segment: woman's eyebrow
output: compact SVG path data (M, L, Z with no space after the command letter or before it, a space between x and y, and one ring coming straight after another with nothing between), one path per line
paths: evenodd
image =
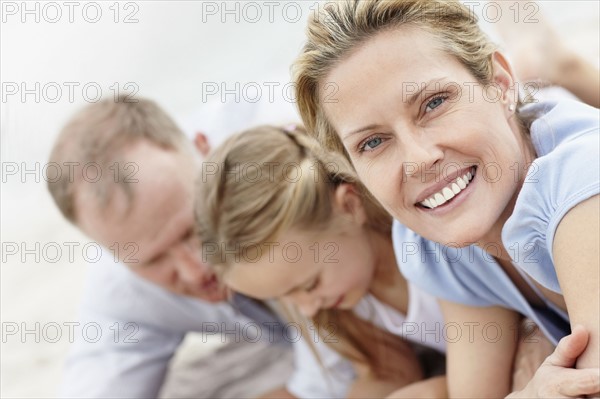
M437 78L429 80L427 83L422 83L420 89L416 92L412 94L408 97L406 101L409 105L413 105L416 101L417 99L421 97L422 93L426 91L430 86L434 84L438 84L442 81L446 79L445 77L440 77L442 78Z
M342 137L342 140L344 140L350 137L351 136L364 132L364 131L373 130L382 126L377 124L376 124L372 124L366 126L350 132L346 134Z
M423 92L427 91L433 84L438 84L442 81L446 80L446 77L442 77L438 78L432 79L425 83L421 83L419 90L413 93L405 100L408 105L412 105L422 96ZM376 124L370 124L368 125L349 132L342 135L342 140L345 140L354 135L367 131L382 128L382 125ZM404 82L403 85L407 85ZM403 99L405 96L403 94Z

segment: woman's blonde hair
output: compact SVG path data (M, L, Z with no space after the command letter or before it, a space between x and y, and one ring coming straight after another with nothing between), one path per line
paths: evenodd
M307 41L292 67L298 107L305 126L326 148L335 150L347 155L335 131L328 121L323 110L321 98L325 78L337 64L345 59L356 49L381 32L397 29L403 26L418 28L435 36L444 50L454 57L482 84L490 84L493 76L492 56L497 49L496 45L491 42L478 25L477 17L465 6L456 0L341 0L329 3L317 10L309 20L307 31ZM522 130L526 131L530 123L529 119L520 116L517 111L517 116ZM519 100L517 110L522 105Z
M248 130L229 139L211 155L203 166L212 173L203 173L197 185L196 220L199 234L202 239L204 248L211 248L206 259L222 275L235 261L256 261L254 254L248 255L251 249L277 238L282 233L292 228L314 230L330 226L333 221L333 196L337 185L345 183L353 184L363 196L363 205L368 218L368 227L375 232L390 235L391 217L364 190L349 162L339 154L326 151L300 128L282 128L264 126ZM415 364L416 358L408 344L401 338L377 328L354 315L352 311L322 310L312 320L322 336L329 335L331 326L335 326L336 349L351 360L367 364L378 378L390 380L413 381L421 377L421 369L407 366Z

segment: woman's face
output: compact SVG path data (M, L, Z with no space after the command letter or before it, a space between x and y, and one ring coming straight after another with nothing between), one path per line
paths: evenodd
M524 177L525 165L523 143L513 114L508 106L515 103L510 70L501 56L495 56L494 84L484 87L454 58L443 51L437 39L425 32L412 28L384 32L372 38L333 68L322 84L334 84L338 92L323 104L325 113L339 136L364 184L392 215L410 228L427 238L445 244L452 243L463 245L479 241L503 216Z
M254 248L246 252L246 258L253 260L241 260L231 265L222 278L225 284L236 291L258 299L282 299L295 305L304 316L313 317L318 310L330 308L352 309L369 290L375 269L376 252L370 241L367 230L354 219L341 231L332 228L319 231L293 230L281 235L277 240L262 246L261 250Z

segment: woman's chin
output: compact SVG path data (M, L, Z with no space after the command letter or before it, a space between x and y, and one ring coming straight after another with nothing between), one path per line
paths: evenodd
M440 226L440 228L435 230L431 229L426 230L421 233L417 232L425 238L432 241L448 247L459 248L465 247L479 242L485 234L480 223L469 224L465 223L459 223L450 225Z

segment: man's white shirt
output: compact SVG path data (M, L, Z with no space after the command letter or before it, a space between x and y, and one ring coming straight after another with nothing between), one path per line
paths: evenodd
M162 384L171 358L187 332L203 332L207 334L218 334L222 331L226 331L230 339L256 339L242 333L243 325L257 322L240 313L227 303L213 304L171 293L138 277L121 264L115 262L110 251L105 251L101 259L90 265L79 320L80 325L88 334L78 334L67 359L59 397L95 398L114 397L140 398L157 396ZM335 372L325 374L306 342L300 340L293 343L295 354L295 371L288 384L288 391L301 398L326 397L343 397L354 376L348 362L321 342L314 343L321 357L321 362ZM273 331L262 331L262 340L273 340ZM336 378L329 378L328 374L333 374Z

